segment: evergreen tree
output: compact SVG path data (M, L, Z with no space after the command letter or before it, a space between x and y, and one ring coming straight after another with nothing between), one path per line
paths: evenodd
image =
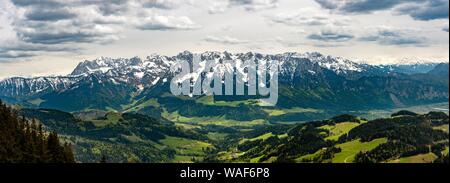
M34 119L29 121L23 117L19 118L14 110L3 104L0 99L0 163L75 163L74 158L70 143L62 145L61 146L57 133L53 132L47 135L44 131L42 125L37 123Z

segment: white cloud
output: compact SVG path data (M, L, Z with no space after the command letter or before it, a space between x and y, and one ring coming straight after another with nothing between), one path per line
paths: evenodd
M271 22L283 24L291 26L318 26L329 25L342 26L349 25L351 21L348 17L338 16L333 16L327 13L325 13L320 10L308 8L304 8L299 10L295 12L287 12L279 13L273 16L270 16L269 19Z
M449 26L448 22L443 26L442 30L446 32L449 32Z
M201 51L224 49L239 52L244 52L259 49L265 52L316 51L343 56L365 56L370 57L390 52L395 57L399 55L403 56L408 54L433 56L434 55L448 57L448 46L447 42L448 20L420 21L420 17L430 19L434 16L423 17L424 12L432 16L435 11L419 11L415 20L413 9L408 9L405 2L388 8L376 7L376 3L386 5L387 0L379 1L371 0L375 5L368 7L367 11L351 11L347 8L365 7L357 4L349 4L345 7L335 0L178 0L43 0L39 1L23 0L0 0L0 19L2 23L0 31L0 47L4 60L43 59L64 60L55 55L67 55L66 59L88 59L105 55L113 57L145 56L149 50L163 54L177 54L180 50ZM365 30L364 28L373 25L388 25L393 28L402 29L409 27L417 31L404 30L390 35L376 29ZM15 41L19 44L11 44L3 39L4 37ZM67 46L74 50L66 50L54 49ZM346 2L361 2L369 0L347 0ZM327 27L344 31L322 30ZM425 0L429 2L441 2L444 0ZM432 3L424 3L425 7L431 7ZM75 57L69 53L76 53L82 52ZM283 36L283 39L274 40L278 36ZM409 16L398 16L400 12ZM148 44L148 42L157 42L160 44ZM315 2L322 2L321 6ZM341 46L333 48L329 46Z
M289 47L298 47L306 44L303 42L291 40L286 40L286 39L281 37L277 37L275 40L275 42L276 42L282 45L282 46Z
M183 16L172 16L156 15L152 15L150 16L138 21L136 25L137 28L143 30L190 30L197 29L201 28L201 26L193 22L189 17Z
M139 1L144 7L148 8L152 8L169 9L173 9L178 7L187 2L184 0L139 0Z
M1 59L13 60L17 58L33 57L39 54L55 52L61 52L61 50L48 48L54 45L66 46L70 44L76 51L82 47L80 43L86 44L111 43L121 39L124 31L134 28L144 30L190 30L200 28L200 25L196 24L187 16L164 15L166 10L173 9L185 4L190 4L192 0L185 0L181 1L175 0L126 0L104 1L96 0L92 1L74 0L33 1L13 0L0 1L0 19L7 28L0 30L3 35L8 37L8 41L13 41L21 45L25 45L28 50L20 49L19 45L6 48L3 39L0 38ZM37 52L35 48L41 48L42 52ZM159 14L155 14L159 10L163 11ZM71 50L63 50L69 52Z
M244 40L242 40L235 38L227 36L221 37L212 36L208 36L205 40L205 41L210 42L224 44L234 45L235 44L241 44L248 43L248 41Z
M208 11L210 14L214 14L223 13L228 9L229 3L228 1L219 1L217 2L213 2L211 6L209 7Z

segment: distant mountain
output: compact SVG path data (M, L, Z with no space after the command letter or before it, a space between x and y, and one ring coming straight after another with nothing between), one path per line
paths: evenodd
M440 64L439 64L434 68L430 71L427 73L433 75L440 77L438 76L442 76L449 75L449 64L447 63L442 63Z
M401 64L383 65L379 66L384 69L385 69L386 72L391 72L409 74L414 74L425 73L429 72L439 65L439 63L415 63L411 64Z
M139 90L136 86L125 82L119 84L112 78L99 76L94 74L85 77L73 87L60 91L43 94L40 98L42 101L39 106L42 108L51 108L66 111L78 111L86 109L120 109L122 104L130 103L132 95Z
M96 75L104 78L108 78L112 82L117 84L122 83L132 84L137 87L141 87L141 85L149 86L159 81L164 75L168 74L171 65L175 62L175 58L170 58L165 56L153 55L143 60L137 57L129 59L114 59L102 57L102 58L91 61L85 61L80 63L74 70L71 74L71 76L83 76Z
M233 68L240 65L245 61L253 58L258 62L263 62L269 60L277 60L280 67L280 95L277 108L293 108L297 107L339 110L369 109L386 108L448 101L448 73L448 67L439 65L427 72L431 66L420 65L420 69L404 71L399 71L400 66L376 66L365 64L359 64L350 60L338 57L326 56L319 53L288 53L271 55L255 53L206 52L201 54L202 63L209 61L217 62L219 67ZM184 107L177 98L170 97L168 84L175 73L170 73L170 68L173 64L183 61L192 63L193 57L192 53L186 51L172 57L157 55L148 56L144 60L137 57L126 59L115 59L103 57L92 61L81 62L70 75L62 77L16 78L7 79L0 82L0 97L6 101L32 107L41 107L71 111L82 111L88 109L99 109L123 111L137 106L152 99L157 99L159 103L158 108L168 108L176 100L182 113ZM196 103L185 104L195 108L190 113L202 113L195 110L206 109L204 105ZM250 99L249 98L233 97L215 97L214 100L224 100L233 101ZM226 59L234 59L235 63L221 63ZM237 72L243 72L244 68L237 68ZM434 78L431 84L426 78ZM199 72L192 75L201 75ZM173 105L172 110L177 110Z
M0 96L6 96L14 98L24 98L36 96L51 92L58 91L70 88L74 84L78 82L82 77L65 76L60 77L47 77L25 78L17 77L6 79L0 82Z
M443 141L443 134L447 137L447 144L433 145L431 150L437 151L448 145L448 135L434 130L438 128L448 131L448 116L438 115L439 121L434 122L430 114L404 118L404 112L398 117L370 122L350 115L345 115L326 120L340 114L367 114L367 110L376 113L378 109L407 108L411 106L440 103L438 111L449 99L449 64L445 63L433 65L383 66L360 64L344 58L328 56L317 53L287 53L270 55L255 53L206 52L201 54L201 67L208 62L217 63L216 67L227 68L223 73L235 71L245 73L242 63L253 59L260 64L275 59L279 65L279 98L276 106L270 107L261 105L255 96L175 96L170 93L170 82L175 75L170 69L174 64L185 61L192 64L194 55L187 51L174 56L151 55L145 58L123 58L115 59L104 57L95 60L81 62L68 76L27 78L14 77L0 81L0 99L15 106L21 116L35 119L49 131L57 131L63 140L74 144L75 160L83 162L97 162L104 157L112 162L161 162L238 161L263 162L284 161L330 162L335 155L343 161L347 159L339 151L349 145L374 147L351 157L351 161L397 161L396 157L407 157L425 152L424 147ZM405 135L406 139L400 138L399 151L389 146L399 140L397 134ZM203 80L207 75L197 71L190 75ZM386 151L400 153L380 158L380 152ZM420 142L410 141L420 133ZM222 62L233 58L233 63ZM350 135L342 136L343 130ZM186 76L186 80L196 80ZM245 82L239 78L236 82Z

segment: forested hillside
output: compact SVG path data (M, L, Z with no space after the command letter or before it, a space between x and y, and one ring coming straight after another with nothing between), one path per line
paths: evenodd
M222 152L210 155L206 160L213 162L294 162L335 163L417 163L448 162L449 137L448 132L449 119L448 115L442 112L432 112L422 115L407 111L402 111L393 114L391 118L383 118L370 121L350 115L341 115L328 120L318 121L296 125L288 130L275 126L255 130L228 140L233 142L222 148Z
M189 129L176 125L172 122L161 118L154 118L150 116L134 113L126 113L108 112L104 113L93 111L83 112L77 113L75 117L73 114L56 110L44 109L21 109L19 113L31 119L36 119L48 129L57 131L65 141L71 142L74 146L75 159L80 162L87 163L97 163L106 159L106 162L123 163L150 163L173 162L192 162L192 160L201 160L207 149L211 149L214 147L208 141L206 135L200 133L193 129Z
M0 101L0 163L75 163L74 157L71 148L71 144L60 144L60 143L57 133L53 132L49 133L43 130L42 124L37 124L34 120L29 121L24 118L19 117L15 111L4 104Z

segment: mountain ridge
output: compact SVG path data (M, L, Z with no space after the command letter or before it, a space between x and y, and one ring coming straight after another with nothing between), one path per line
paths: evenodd
M360 64L344 58L323 55L317 52L305 53L262 54L253 52L233 54L228 52L203 52L201 56L201 62L213 61L221 66L226 66L222 61L226 59L231 59L235 61L227 67L235 67L248 60L253 58L258 62L264 62L268 60L277 60L280 67L280 100L277 106L282 108L303 107L358 108L383 108L426 103L448 101L448 80L443 79L448 73L448 64L440 64L441 70L437 75L432 75L431 70L421 71L420 76L416 73L400 72L385 67L366 64ZM70 75L58 77L14 78L7 79L0 82L0 96L10 101L30 107L43 107L74 111L86 109L107 109L122 110L122 106L132 104L134 100L147 98L146 93L153 93L153 97L158 97L168 92L168 81L175 75L170 70L171 65L185 60L192 64L193 53L186 51L171 57L154 54L143 59L138 57L113 59L108 57L103 57L90 61L86 61L79 63ZM432 78L437 81L430 84L426 78Z

